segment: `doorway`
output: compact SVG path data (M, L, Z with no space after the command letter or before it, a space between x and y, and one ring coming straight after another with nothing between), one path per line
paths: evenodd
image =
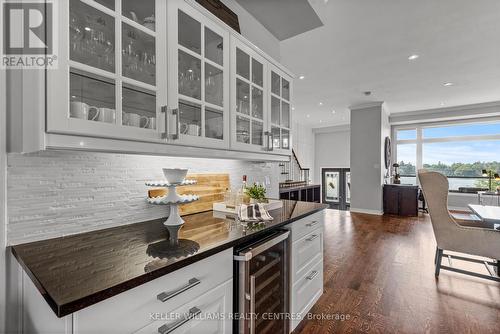
M322 168L322 202L329 205L331 209L334 209L348 211L350 207L351 194L350 190L351 182L351 174L349 168Z

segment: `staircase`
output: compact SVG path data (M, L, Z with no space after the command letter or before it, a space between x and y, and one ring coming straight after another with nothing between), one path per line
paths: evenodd
M281 176L280 180L283 180L279 185L280 188L296 187L301 186L308 185L310 181L309 178L310 172L310 168L303 168L300 163L294 150L292 148L292 154L289 161L280 163L281 171Z

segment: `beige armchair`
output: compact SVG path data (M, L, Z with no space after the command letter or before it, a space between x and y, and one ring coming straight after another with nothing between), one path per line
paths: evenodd
M448 210L448 191L449 187L447 177L437 172L432 172L424 170L419 170L418 173L419 180L427 203L437 245L435 260L436 267L435 274L437 278L441 269L488 279L500 282L500 278L491 271L490 266L497 266L500 264L491 261L448 254L443 253L445 250L483 257L493 259L500 259L500 232L490 228L486 228L462 226L457 223L450 214ZM451 259L457 259L472 262L481 263L485 265L490 275L481 274L452 267ZM448 258L451 266L444 266L441 264L443 256Z

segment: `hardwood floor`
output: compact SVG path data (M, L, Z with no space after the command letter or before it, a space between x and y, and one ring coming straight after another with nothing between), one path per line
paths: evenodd
M434 276L434 254L436 245L429 217L422 215L418 218L382 217L330 210L325 225L324 258L325 263L324 278L324 294L310 312L312 316L319 317L323 314L339 314L350 318L343 320L304 319L294 333L500 333L500 283L475 278L445 271L441 272L438 281ZM455 266L487 272L484 267L454 261Z

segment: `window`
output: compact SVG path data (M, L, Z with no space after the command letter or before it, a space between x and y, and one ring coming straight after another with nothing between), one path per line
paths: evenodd
M500 173L500 122L496 122L482 123L440 124L436 125L419 125L414 128L395 129L396 145L396 160L400 165L401 183L416 184L416 170L422 168L442 173L448 177L450 191L472 193L481 190L489 190L489 178L483 175L483 169L495 173ZM500 181L492 180L492 190L500 186Z

